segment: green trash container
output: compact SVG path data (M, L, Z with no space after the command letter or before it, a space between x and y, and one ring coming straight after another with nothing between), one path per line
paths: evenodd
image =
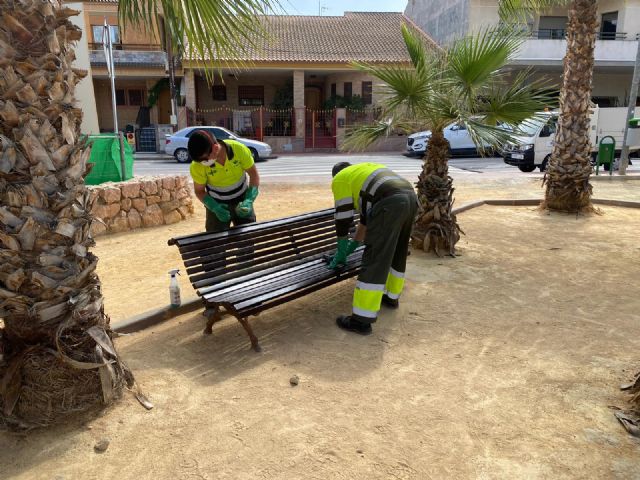
M598 175L600 165L608 165L609 173L611 176L614 168L615 150L615 139L611 136L605 136L600 140L597 158L596 161L596 175Z
M117 182L122 180L121 169L121 163L118 137L113 134L90 135L91 149L91 154L88 162L94 164L92 170L85 178L85 185L96 185L107 182ZM125 162L125 181L133 177L133 152L130 145L125 140L124 144Z

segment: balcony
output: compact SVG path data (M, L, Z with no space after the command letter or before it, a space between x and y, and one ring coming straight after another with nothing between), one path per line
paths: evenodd
M531 32L530 37L526 40L512 63L518 65L561 66L565 55L567 46L565 29L546 29ZM629 38L625 32L598 32L595 50L595 65L602 67L628 67L633 68L635 61L638 44L638 39Z
M115 67L146 68L165 68L167 64L167 56L159 44L113 44L113 53ZM89 56L90 62L93 67L106 67L106 62L102 43L89 43Z
M561 40L566 38L566 29L541 29L537 30L531 31L530 38L539 39L545 40L550 39L559 39ZM598 32L597 40L627 40L627 32ZM636 35L636 39L638 39L638 35Z

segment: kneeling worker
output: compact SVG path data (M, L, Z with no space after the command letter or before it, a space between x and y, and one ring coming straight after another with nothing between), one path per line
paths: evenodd
M407 181L383 165L371 163L352 165L347 162L340 162L333 167L332 190L336 208L337 251L328 267L336 269L345 264L348 256L364 241L365 246L361 270L355 288L351 315L342 315L335 320L340 328L362 334L368 334L372 332L371 324L375 322L382 302L393 308L398 307L398 300L403 288L410 234L417 211L418 201L412 185ZM352 241L347 238L355 210L360 211L360 221Z
M188 139L188 150L192 160L190 171L193 180L196 197L206 205L206 232L219 232L229 229L231 221L235 226L256 222L253 203L258 195L259 175L250 151L245 145L233 140L218 141L214 135L204 130L195 130Z

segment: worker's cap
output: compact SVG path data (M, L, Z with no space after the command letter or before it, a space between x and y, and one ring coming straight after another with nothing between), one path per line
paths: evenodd
M339 172L348 167L352 165L348 162L338 162L333 166L332 171L332 177L335 177Z

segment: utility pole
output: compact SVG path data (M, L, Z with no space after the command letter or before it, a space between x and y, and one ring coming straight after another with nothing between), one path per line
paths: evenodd
M119 144L120 159L121 171L121 180L126 181L126 165L124 151L124 141L123 134L119 130L117 115L117 106L115 84L115 70L113 52L113 44L111 36L111 28L107 21L106 17L104 20L103 33L103 49L104 51L108 74L110 78L112 98L112 105L114 128L114 134L117 136Z
M640 80L640 40L638 40L638 44L631 88L629 95L628 108L625 126L619 169L619 175L626 175L626 170L628 166L629 160L628 132L630 119L634 117L635 113L636 100L638 95L638 88Z
M173 37L170 32L168 22L162 17L162 22L164 29L164 48L167 55L167 64L169 76L169 86L170 92L171 112L170 123L175 127L177 124L177 97L175 83L175 65L173 51Z

